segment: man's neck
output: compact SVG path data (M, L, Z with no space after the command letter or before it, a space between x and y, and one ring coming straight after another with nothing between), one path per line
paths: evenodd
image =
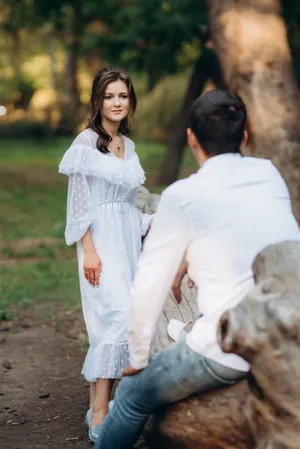
M207 156L201 148L198 148L195 152L195 150L193 151L194 155L195 158L197 162L200 167L211 157L209 156Z

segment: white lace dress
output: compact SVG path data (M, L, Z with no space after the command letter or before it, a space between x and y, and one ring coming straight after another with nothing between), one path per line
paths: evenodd
M135 205L137 189L145 180L144 172L141 166L132 141L124 136L125 156L124 161L111 154L103 154L96 147L97 134L88 129L79 134L65 154L59 166L59 172L69 176L67 208L67 216L65 236L68 246L77 241L78 267L83 311L89 338L90 346L84 364L82 373L89 382L93 382L98 378L120 378L122 372L128 365L129 360L127 334L127 323L130 298L130 290L141 248L141 236L146 233L151 216L140 212ZM93 288L83 276L83 249L81 240L90 226L94 243L98 254L102 261L103 267L100 288Z

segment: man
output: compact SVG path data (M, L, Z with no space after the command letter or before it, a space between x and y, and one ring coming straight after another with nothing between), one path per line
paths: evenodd
M237 305L253 287L252 263L258 252L268 245L285 240L300 240L299 229L292 212L288 190L278 171L270 161L252 158L243 158L239 151L247 142L245 106L239 98L225 91L215 90L200 96L191 109L189 127L187 131L188 142L201 168L195 175L177 182L165 190L162 195L156 216L142 254L132 292L132 307L129 332L131 357L131 365L126 371L118 389L112 409L104 423L95 447L99 449L129 449L137 440L148 417L159 406L181 400L193 394L228 385L247 375L249 367L246 361L234 354L224 354L217 342L217 328L219 319L223 312ZM197 320L187 337L161 351L149 362L150 347L157 320L163 308L167 294L185 253L190 276L198 287L198 309L204 316Z

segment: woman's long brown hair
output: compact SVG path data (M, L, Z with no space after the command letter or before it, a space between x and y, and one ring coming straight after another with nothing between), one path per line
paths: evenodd
M131 78L123 69L113 68L105 68L100 70L94 79L92 88L91 101L91 116L87 126L98 134L97 147L99 151L106 154L110 152L108 146L112 139L102 125L101 109L103 104L106 90L108 85L119 80L123 81L127 86L130 104L130 110L129 115L122 120L120 124L119 131L122 134L127 134L130 128L130 119L135 111L136 110L137 100Z

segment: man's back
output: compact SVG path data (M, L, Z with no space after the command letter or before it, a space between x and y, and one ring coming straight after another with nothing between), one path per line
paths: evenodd
M133 284L131 323L129 331L131 350L131 363L137 367L145 366L154 326L184 255L186 254L190 275L198 287L198 309L204 316L197 321L187 339L187 344L196 352L225 366L246 372L249 367L245 361L232 354L224 354L217 342L217 330L219 319L223 312L237 305L249 292L253 286L252 263L257 254L268 245L287 240L300 240L299 228L293 215L288 190L280 174L270 161L254 158L242 157L240 153L247 141L247 132L245 128L247 120L246 108L240 98L228 92L216 90L204 94L196 100L191 109L187 134L189 146L201 168L198 173L169 187L164 191L140 260L136 277Z
M293 215L288 190L280 174L270 161L253 158L244 158L237 154L226 154L208 159L198 173L185 180L180 181L169 188L170 192L177 197L189 224L191 237L187 252L187 258L189 265L189 273L199 288L198 299L199 310L205 315L197 324L199 330L195 332L191 346L197 345L199 352L205 352L205 348L200 349L199 344L200 334L205 335L205 347L215 335L210 337L210 316L215 324L211 325L212 330L221 313L225 310L236 305L253 286L252 263L256 255L266 246L285 240L300 240L299 228Z

